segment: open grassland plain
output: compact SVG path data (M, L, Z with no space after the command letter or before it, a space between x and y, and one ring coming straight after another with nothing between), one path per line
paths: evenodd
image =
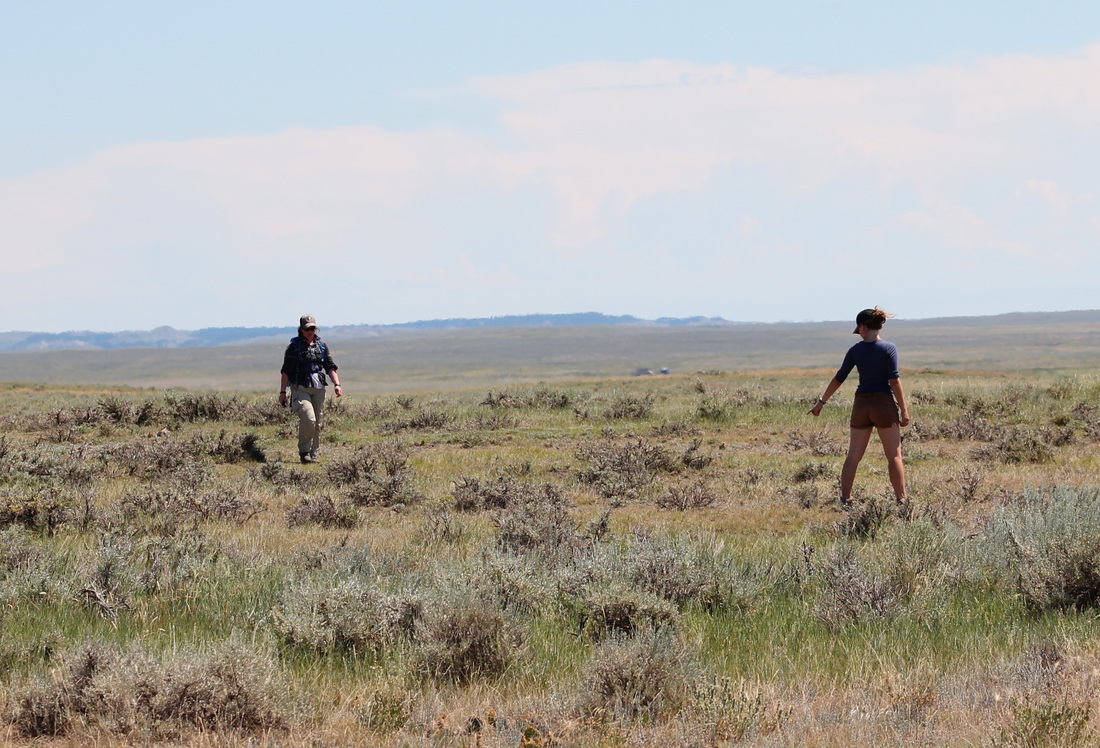
M329 338L321 331L341 368L341 382L358 393L391 394L502 387L516 383L565 382L583 378L628 376L640 369L668 369L675 373L715 370L734 371L837 367L845 349L855 341L850 322L728 325L716 327L604 326L483 328L392 332L371 337ZM139 387L273 391L285 341L200 348L149 348L0 352L0 382L70 383L105 382ZM1082 370L1100 363L1100 322L1067 314L957 320L891 320L884 335L900 347L903 367L975 371Z
M927 369L902 371L914 418L904 437L912 506L895 506L876 440L860 468L854 505L838 507L838 474L847 442L847 389L817 420L805 415L833 370L772 370L563 381L379 395L353 394L331 402L319 465L297 464L294 417L268 393L114 387L9 386L0 419L0 743L17 745L484 746L1096 745L1100 663L1100 379L1032 370L987 375Z

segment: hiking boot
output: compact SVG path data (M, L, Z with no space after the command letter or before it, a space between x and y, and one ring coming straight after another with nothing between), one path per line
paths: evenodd
M314 458L310 454L306 453L300 455L300 462L303 464L310 464L314 462Z

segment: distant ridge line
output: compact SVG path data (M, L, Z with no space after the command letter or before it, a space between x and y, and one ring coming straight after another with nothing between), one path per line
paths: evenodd
M59 333L27 332L0 332L0 351L107 350L126 348L173 348L206 347L288 339L296 333L296 327L228 327L206 328L190 331L161 326L147 331L98 332L90 331L70 331ZM483 328L618 325L668 327L766 326L832 326L838 321L804 322L736 322L717 317L696 316L683 318L667 317L649 320L627 315L608 315L596 312L578 313L514 315L479 318L438 319L381 325L373 324L339 325L324 327L324 334L333 340L380 336L405 331L432 331ZM1021 325L1060 323L1100 323L1100 310L1075 310L1054 312L1013 312L994 315L891 320L891 326L964 326Z

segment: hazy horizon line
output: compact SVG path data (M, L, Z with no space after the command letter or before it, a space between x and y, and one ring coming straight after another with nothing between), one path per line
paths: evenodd
M594 316L615 320L624 320L623 324L638 323L659 323L663 321L696 321L735 325L821 324L845 321L837 319L822 319L732 320L713 315L663 316L652 318L639 317L629 314L612 314L601 312L588 311L582 312L507 314L478 317L449 317L429 318L400 322L378 323L370 322L321 324L321 329L367 328L388 328L456 322L473 323L487 321ZM269 330L273 333L296 329L297 325L254 325L242 324L188 328L162 324L146 328L132 328L117 330L100 330L72 328L60 331L36 330L0 330L0 335L46 335L91 334L107 335L131 333L148 333L160 330L169 330L182 333L219 330ZM989 314L942 315L927 317L908 317L900 315L891 318L893 322L924 322L937 320L994 318L1018 315L1065 315L1096 312L1100 311L1096 309L1070 309L1066 310L1019 310Z

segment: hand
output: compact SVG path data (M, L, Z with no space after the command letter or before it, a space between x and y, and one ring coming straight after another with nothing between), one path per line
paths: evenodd
M903 412L900 416L900 426L905 427L910 423L910 418L907 412Z
M823 407L824 403L819 400L807 413L816 417L819 416Z
M343 392L342 391L342 386L339 384L334 384L334 392L337 397L342 397Z
M285 391L281 391L279 394L278 399L280 406L286 407L287 402L287 395Z

